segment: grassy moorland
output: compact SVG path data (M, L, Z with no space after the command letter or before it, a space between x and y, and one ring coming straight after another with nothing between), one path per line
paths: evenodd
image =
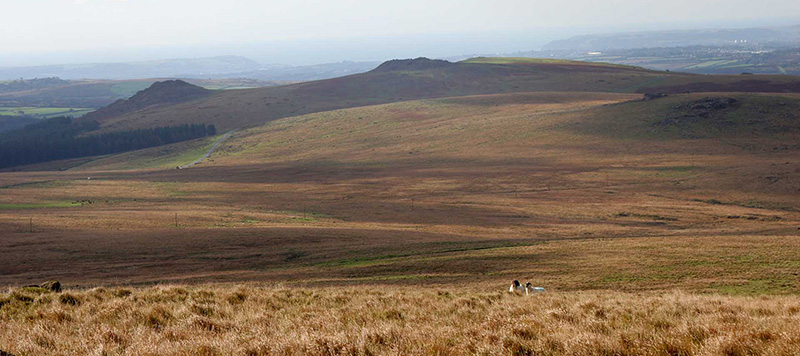
M373 355L377 354L492 355L568 354L573 355L748 355L757 354L788 355L800 352L799 337L800 303L797 298L779 297L747 298L689 294L680 292L658 293L583 292L551 293L526 298L500 292L478 293L452 289L384 288L341 288L309 289L239 285L203 287L163 286L148 288L95 288L79 292L43 293L33 290L18 290L4 297L0 317L0 342L21 354L190 355Z
M180 143L120 154L102 157L93 157L90 162L85 163L73 168L74 170L92 172L97 166L104 170L124 170L147 169L173 169L179 166L191 162L200 157L209 150L221 135L217 135Z
M761 92L800 93L800 80L792 76L768 75L748 76L701 76L681 73L653 71L635 67L609 64L540 59L500 58L480 58L454 63L422 59L390 61L369 72L338 78L265 88L219 92L202 100L146 108L94 118L101 122L104 130L116 130L171 125L176 122L213 124L222 131L261 125L277 119L333 110L413 100L472 95L537 92L580 92L633 93L654 92L675 93L698 92Z
M0 297L0 349L21 354L449 354L776 354L795 354L800 347L796 327L800 302L800 206L798 202L798 95L791 94L704 93L675 95L645 102L636 94L533 92L419 100L307 114L277 120L235 133L210 159L185 171L166 166L190 162L209 141L197 141L96 159L85 165L72 162L0 174L0 206L0 250L0 284L8 288ZM514 278L548 288L545 295L514 297L503 292ZM59 279L68 289L60 294L19 287L51 279ZM174 152L168 162L156 160L164 151ZM49 202L76 203L72 206L45 206Z
M207 282L222 279L284 281L301 274L322 284L360 283L366 280L447 281L451 278L504 284L521 270L544 277L546 256L570 255L568 266L580 255L595 253L577 246L583 239L626 243L598 254L600 260L616 259L614 250L641 243L637 251L690 241L711 250L712 259L688 248L663 261L677 270L659 270L650 257L641 260L644 272L618 261L618 269L586 264L560 270L553 265L549 285L565 289L614 288L637 290L688 283L697 291L762 289L766 292L792 292L797 288L791 274L798 258L786 249L797 235L798 219L794 131L785 117L798 104L797 98L735 94L736 105L702 116L685 108L705 102L706 94L669 97L652 102L636 101L628 94L533 93L427 100L334 111L285 119L235 134L210 159L189 170L174 170L174 166L194 160L186 151L200 155L211 141L198 141L103 158L62 171L7 172L0 175L0 219L6 252L0 282L9 285L56 277L82 286L97 283ZM560 250L531 260L518 253L555 244L581 251L574 255ZM729 252L713 244L720 239L741 244ZM766 250L761 251L738 239L761 239ZM773 265L766 262L772 254L783 256ZM690 276L709 274L702 284ZM587 278L573 280L566 278L570 272ZM753 262L735 268L731 261ZM164 162L164 150L175 150ZM740 275L750 267L754 275Z

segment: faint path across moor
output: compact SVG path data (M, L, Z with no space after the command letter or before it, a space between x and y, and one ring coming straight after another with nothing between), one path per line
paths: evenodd
M201 162L210 156L213 152L221 143L223 141L228 138L234 133L236 132L236 129L229 131L219 138L207 152L202 156L196 160L186 165L180 166L177 168L182 169L189 168Z

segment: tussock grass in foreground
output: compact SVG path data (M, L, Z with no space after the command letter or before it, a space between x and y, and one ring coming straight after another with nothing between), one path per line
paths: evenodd
M465 354L676 355L703 355L800 354L800 298L795 296L737 297L686 294L681 292L631 294L601 291L560 293L552 292L532 297L513 296L503 292L483 294L422 288L394 287L295 289L242 286L160 286L142 289L101 288L57 294L28 289L16 289L0 296L0 343L6 351L22 355L73 354L140 355L230 355L305 354L315 355L426 354Z

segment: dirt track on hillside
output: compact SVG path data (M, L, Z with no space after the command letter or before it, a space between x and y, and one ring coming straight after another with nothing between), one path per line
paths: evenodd
M212 146L203 156L192 162L186 165L181 166L177 167L180 169L190 168L206 159L211 156L211 155L223 141L230 137L230 136L237 131L234 129L226 133L215 142Z

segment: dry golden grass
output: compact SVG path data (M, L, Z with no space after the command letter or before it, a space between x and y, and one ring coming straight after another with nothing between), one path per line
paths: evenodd
M788 355L800 353L800 297L729 297L687 294L682 292L630 294L610 291L594 292L547 293L528 297L510 295L506 292L474 293L461 284L445 289L391 287L311 289L248 285L184 287L167 285L148 288L100 288L56 294L19 290L0 295L0 343L6 351L23 355L101 354L106 355L370 355L382 354L407 355L476 355Z

